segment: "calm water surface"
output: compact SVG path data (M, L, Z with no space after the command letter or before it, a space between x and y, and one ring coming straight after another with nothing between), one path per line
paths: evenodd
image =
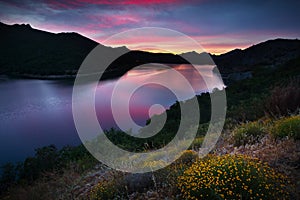
M26 157L34 154L34 149L40 147L47 145L54 144L59 147L66 145L79 145L80 141L75 128L72 115L72 83L67 81L47 80L0 79L0 92L1 96L0 103L0 148L1 154L0 163L21 161ZM121 78L123 82L124 94L118 94L118 103L120 107L129 105L123 105L122 97L126 92L126 86L132 84L142 85L145 80L154 80L171 82L172 88L166 88L156 84L150 84L140 87L132 96L130 100L129 108L131 116L136 123L141 126L145 125L146 121L149 117L149 108L155 104L159 104L166 108L173 104L177 99L173 92L179 93L187 99L193 97L187 94L182 82L171 75L168 68L152 64L148 64L130 71ZM175 65L174 68L189 80L196 94L215 88L221 89L224 85L220 78L212 72L212 66L195 66L201 71L201 75L206 77L208 81L207 86L200 75L189 65ZM110 102L112 91L118 80L107 80L99 83L96 92L96 108L99 122L102 127L107 129L113 127L117 127L113 119ZM158 109L150 114L157 114L163 111Z

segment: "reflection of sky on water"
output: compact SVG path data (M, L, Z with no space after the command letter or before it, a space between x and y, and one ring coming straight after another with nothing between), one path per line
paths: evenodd
M98 85L96 96L96 107L98 119L102 128L106 128L112 126L117 127L112 117L111 104L111 100L112 92L116 86L121 88L116 95L116 99L118 108L118 114L124 117L124 121L127 116L123 108L127 108L125 100L128 95L128 89L136 86L140 86L130 97L129 109L131 117L137 124L141 126L145 125L146 121L149 117L149 108L155 104L160 104L165 108L169 108L177 99L175 95L176 94L183 98L178 100L185 100L193 97L187 90L185 83L182 79L179 79L177 73L170 73L170 69L165 66L153 64L147 64L130 71L119 80L104 82ZM210 91L216 87L220 89L224 86L221 80L212 72L213 66L195 66L196 69L189 65L183 64L174 66L173 67L188 80L195 92L195 94L199 94L203 92ZM171 87L167 88L158 84L144 84L148 81L170 85ZM162 110L158 110L152 114L160 114ZM126 129L133 128L128 126ZM205 77L206 83L203 78L203 77Z
M29 80L11 79L0 83L0 92L1 96L0 103L0 148L1 154L0 161L0 165L5 162L12 161L12 162L21 160L28 156L33 154L35 148L41 147L47 145L54 144L58 147L61 147L67 144L79 144L80 142L75 129L72 117L71 108L71 100L72 88L69 86L65 86L62 84L55 84L56 81L36 80Z
M9 79L0 82L0 152L1 150L0 164L9 161L19 161L34 153L34 149L40 147L47 145L54 144L59 147L66 145L75 145L80 143L73 121L72 110L72 85L62 81L32 80ZM146 80L152 80L170 83L171 88L167 88L156 84L147 84L137 89L131 96L129 106L130 115L135 123L141 126L145 125L146 121L149 117L149 108L155 104L159 104L166 108L173 104L177 99L173 93L179 93L186 99L191 98L186 93L186 89L180 80L175 78L171 72L165 67L149 65L145 65L140 68L130 71L118 80L109 80L99 83L96 94L96 102L95 106L100 123L103 128L117 127L112 117L111 104L112 91L117 83L121 80L122 90L117 93L116 103L120 108L128 106L124 104L124 97L128 96L126 89L136 85L143 85ZM208 90L198 73L188 65L178 65L174 68L188 79L196 93ZM195 66L201 70L201 74L208 78L208 85L213 85L222 89L223 85L219 78L213 75L211 66ZM82 86L82 101L84 101L87 93L86 86ZM81 112L88 120L91 116L89 110L86 109ZM153 111L156 114L162 112L161 108ZM122 120L122 111L120 114Z

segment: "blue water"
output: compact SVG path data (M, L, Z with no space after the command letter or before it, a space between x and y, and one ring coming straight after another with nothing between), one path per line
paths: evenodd
M34 154L34 149L47 145L54 144L59 148L66 145L77 145L81 143L76 131L73 120L72 111L72 81L20 79L0 79L0 148L1 154L0 161L0 165L9 162L23 161L25 158ZM155 80L172 81L172 88L166 88L153 85L146 85L137 90L132 96L130 103L130 113L134 121L141 126L145 125L146 121L149 117L149 109L152 104L160 104L166 109L177 100L175 96L171 91L175 91L184 95L186 90L179 81L171 77L167 69L158 66L148 65L138 69L134 69L130 71L121 78L124 84L141 84L147 79ZM110 80L99 83L96 94L96 109L101 126L104 128L116 127L112 114L110 106L110 100L112 91L119 79L114 80ZM197 94L207 90L207 88L198 74L188 65L178 65L174 67L188 79ZM202 75L209 78L215 87L222 88L224 83L216 76L212 72L212 66L206 67L201 66ZM122 108L122 98L121 97L118 102ZM162 110L157 110L155 114L162 112ZM186 96L186 99L191 98L191 96ZM126 90L121 92L126 93Z

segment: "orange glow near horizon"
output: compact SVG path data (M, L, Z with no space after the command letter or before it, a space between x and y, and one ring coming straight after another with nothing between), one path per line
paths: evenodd
M203 45L205 50L209 53L212 54L218 55L226 53L231 51L235 49L245 49L249 47L249 45L242 45L238 46L228 45L227 46L221 45L218 46L214 45Z
M119 34L114 35L106 40L98 42L107 46L115 47L124 46L132 50L140 50L152 52L170 53L177 54L193 51L200 53L204 51L202 47L197 42L192 40L191 38L184 35L178 32L166 29L154 28L147 28L143 29L134 29L128 32L122 32Z
M220 38L210 37L199 37L191 38L196 42L190 46L186 45L186 41L180 37L157 36L153 35L152 37L142 36L138 36L132 37L126 37L114 38L108 41L109 42L103 41L98 42L107 46L116 47L126 46L129 50L140 50L155 53L168 53L179 54L194 51L198 53L205 52L217 55L223 54L235 49L244 49L250 46L252 42L240 42L239 40L229 39L224 36Z

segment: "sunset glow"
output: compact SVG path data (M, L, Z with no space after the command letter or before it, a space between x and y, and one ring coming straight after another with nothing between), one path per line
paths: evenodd
M215 54L219 54L224 53L236 48L243 49L271 38L299 38L300 34L299 17L299 13L297 9L300 7L300 3L295 1L285 2L280 1L276 2L256 2L228 1L211 1L205 0L197 1L193 0L189 1L173 0L149 0L145 1L133 0L118 1L102 0L98 1L94 0L45 0L37 2L32 0L27 0L21 3L17 1L4 0L0 2L0 21L9 24L22 23L29 24L34 28L57 33L60 32L77 32L82 35L100 43L104 41L112 35L135 28L150 27L158 27L170 29L180 32L189 36L201 44L205 51ZM131 39L125 38L116 41L111 46L126 46L131 49L140 49L153 52L165 52L180 53L190 51L203 51L189 46L182 46L179 50L177 46L170 42L168 36L161 37L152 32L150 37L141 35ZM164 49L155 49L147 44L156 42Z

